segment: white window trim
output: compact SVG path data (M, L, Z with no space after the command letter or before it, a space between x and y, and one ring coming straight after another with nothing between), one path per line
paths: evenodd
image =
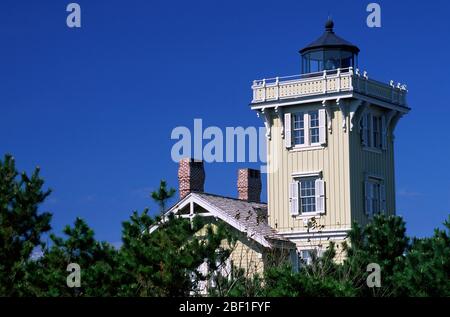
M320 111L326 111L323 109L314 109L312 110L302 111L298 111L292 112L289 116L285 117L285 126L286 124L286 118L290 118L291 122L290 123L291 125L289 129L287 129L288 133L292 134L289 139L291 146L287 149L290 151L298 151L311 150L324 149L326 146L326 141L327 137L326 135L328 130L327 127L327 120L330 119L325 116L324 129L321 131L320 121L318 127L316 127L319 131L319 142L310 143L310 112L317 111L320 119ZM303 118L304 144L295 144L294 136L293 135L294 129L292 125L294 116L298 113L303 113ZM320 133L324 133L325 133L324 139L324 143L321 142Z
M298 145L294 146L289 150L293 152L300 151L316 150L323 149L327 146L323 145L310 145L312 146L306 145Z
M321 178L322 176L322 170L318 170L320 171L302 172L294 172L290 175L294 178L301 178L312 177L316 177Z
M312 259L311 253L315 252L317 257L319 258L323 256L324 251L321 247L315 246L307 248L301 248L297 251L298 253L299 261L299 265L300 269L303 267L311 265L313 263L303 263L304 259L303 254L303 252L308 252L309 254L309 259L313 260Z
M323 213L319 212L307 212L300 214L293 217L297 220L301 220L305 221L305 225L307 224L307 220L308 220L312 218L320 219L324 214L324 211Z
M292 122L291 123L292 127L291 128L291 134L292 134L291 138L292 146L293 148L300 147L304 147L308 146L309 134L309 129L308 131L309 123L308 124L309 117L308 112L302 111L292 112L291 118ZM302 144L295 144L295 140L294 133L296 131L294 128L295 116L296 116L302 113L303 115L303 129L302 127L303 133L303 137L304 143Z
M313 212L304 212L296 216L296 218L301 219L305 219L305 218L307 219L324 214L324 212L319 212L315 211Z
M365 173L364 182L364 200L365 202L367 198L366 187L366 183L376 183L380 186L379 191L379 195L378 199L379 203L379 213L377 214L387 214L387 210L383 210L384 207L386 207L386 193L382 194L383 188L383 186L385 191L386 189L385 179L381 176L377 174L369 173ZM365 205L364 210L365 215L371 219L373 218L375 214L373 210L372 210L370 216L368 213ZM385 199L383 203L383 195Z
M307 123L308 133L308 143L310 147L313 146L319 146L321 145L320 138L320 125L319 120L320 112L319 110L311 110L304 113L307 114L307 119L308 119ZM317 116L318 126L313 128L319 129L318 130L319 132L318 137L319 141L317 142L311 142L310 144L310 137L311 139L310 133L312 128L311 127L311 118L310 114L311 112L315 112L317 111ZM326 126L326 123L325 124Z
M290 215L296 219L306 219L314 217L320 217L326 213L326 194L325 189L326 185L324 181L323 187L324 186L323 190L324 192L323 199L324 211L319 211L301 212L301 204L300 206L301 199L300 192L300 188L298 188L299 193L297 198L298 208L298 213ZM322 170L317 171L305 172L295 172L291 174L293 181L299 183L302 178L314 178L319 179L323 181ZM316 203L316 210L317 208L317 200Z
M370 147L366 146L363 146L363 150L369 152L380 154L382 154L382 150L379 148Z
M367 173L369 172L365 173L365 180L369 180L369 178L375 179L381 182L384 182L384 177L382 175L374 173Z

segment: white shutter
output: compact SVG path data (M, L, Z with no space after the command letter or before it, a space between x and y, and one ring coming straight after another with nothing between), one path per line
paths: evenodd
M323 213L325 212L325 183L324 181L320 179L316 179L315 184L315 190L316 196L315 200L316 204L316 212Z
M380 187L380 200L381 204L380 208L382 213L387 214L387 209L386 211L387 206L386 201L386 188L384 184L381 184Z
M299 183L298 181L294 181L290 183L290 192L289 190L290 195L289 200L290 211L291 215L298 215L299 213Z
M285 147L288 148L292 147L292 131L291 133L292 129L291 130L292 124L291 117L291 113L285 113L284 116L284 125L285 143Z
M381 118L381 145L383 150L386 150L387 148L387 132L386 121L386 117L383 115Z
M361 139L363 147L364 146L368 146L368 122L367 117L368 117L366 113L364 113L362 119Z
M326 144L326 136L327 132L326 127L326 113L325 109L319 109L318 113L319 119L319 141L321 145Z
M372 197L372 192L373 190L372 183L368 181L366 181L365 184L365 213L370 217L371 217L373 212Z

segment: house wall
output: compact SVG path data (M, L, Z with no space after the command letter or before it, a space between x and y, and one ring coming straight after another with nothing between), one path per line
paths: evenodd
M230 257L232 264L238 268L244 269L246 273L246 276L250 277L256 274L262 275L264 271L264 266L263 255L264 251L263 248L250 241L245 238L240 238L233 247ZM227 241L223 241L225 246L229 247Z
M264 248L258 244L250 240L245 236L241 234L236 230L235 230L238 240L231 246L226 239L222 241L222 247L231 250L230 259L232 264L238 268L241 268L245 270L247 275L251 276L257 273L262 275L264 268L264 262L263 258ZM206 235L207 226L213 226L213 230L216 230L216 225L212 222L207 224L195 234L198 236L202 236Z
M387 145L386 150L381 150L376 152L364 149L361 143L361 136L359 127L355 125L355 129L350 135L350 165L352 170L351 177L351 183L350 187L351 199L352 221L355 221L362 225L368 224L369 219L365 212L365 197L364 188L365 174L367 173L381 177L384 181L386 188L386 209L387 214L395 214L395 182L394 159L394 147L392 133L393 127L387 125ZM371 105L369 109L379 115L383 113L383 109L375 106Z
M306 231L302 216L292 217L289 210L289 184L293 180L292 173L322 171L322 176L325 183L326 206L325 213L318 218L318 224L323 225L325 229L348 229L351 225L351 215L349 155L350 155L348 131L344 131L342 127L342 114L337 106L332 106L332 133L327 129L327 146L317 149L309 149L299 150L286 148L281 133L281 120L276 116L272 117L272 129L271 138L268 142L268 157L269 163L268 184L268 199L269 223L281 233L299 231ZM309 105L291 106L285 110L290 112L305 111L323 108L322 103L314 103Z
M334 243L336 254L333 260L337 263L342 263L346 257L346 253L343 247L344 241L348 243L348 239L343 238L335 239L328 239L324 238L322 239L311 239L310 241L306 240L298 240L296 244L299 252L303 250L311 250L313 249L318 251L319 255L327 250L330 245L331 240Z
M326 147L300 150L286 148L281 132L282 123L278 116L272 116L272 134L267 146L268 156L268 206L269 224L297 244L298 249L310 249L312 245L328 245L329 241L333 241L339 246L344 242L346 233L355 220L363 226L370 220L365 213L365 201L364 184L366 173L376 175L382 178L386 187L386 205L388 214L395 214L395 193L394 152L392 132L393 126L387 126L387 148L377 152L363 149L359 125L360 112L354 118L353 127L350 132L350 115L346 116L345 121L346 129L343 129L344 119L342 112L336 104L331 104L331 123L332 127L331 133L327 127L327 142ZM316 217L318 227L324 226L317 230L312 230L305 236L307 229L301 216L292 217L289 210L289 185L293 178L292 173L318 172L322 171L322 177L325 182L326 208L325 213ZM322 108L322 103L313 103L308 105L292 106L284 109L285 112L307 111ZM376 113L380 114L385 110L371 104L370 109ZM350 109L353 103L360 102L354 99L346 101L345 109ZM338 256L337 260L346 256L341 252L342 256ZM327 114L327 123L330 118Z

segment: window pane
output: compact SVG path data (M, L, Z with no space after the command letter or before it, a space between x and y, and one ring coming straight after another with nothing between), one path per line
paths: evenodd
M311 129L310 130L310 142L313 143L318 143L319 141L319 128L313 128Z
M309 114L310 130L309 128L310 134L310 143L318 143L319 141L319 120L318 111L310 111Z
M294 125L293 129L294 143L296 145L300 145L305 143L304 136L304 113L300 112L295 114L294 115Z
M304 212L313 212L316 210L315 201L315 179L306 179L301 181L300 192L301 190L301 211Z
M379 213L380 211L380 203L379 199L380 195L380 188L379 184L375 183L373 185L373 209L374 213Z
M319 126L318 111L311 111L313 112L309 112L310 120L310 126L313 127L317 127Z
M295 130L294 133L294 144L304 144L304 131L302 130Z

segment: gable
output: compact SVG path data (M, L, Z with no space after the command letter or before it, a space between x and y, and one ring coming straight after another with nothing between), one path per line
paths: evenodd
M191 193L178 202L168 210L167 215L171 213L178 215L184 218L192 218L197 215L208 217L214 217L223 221L244 235L266 248L271 248L274 246L273 241L278 240L291 244L289 241L277 235L276 231L267 224L267 205L262 203L255 203L232 198L209 194L201 193Z

